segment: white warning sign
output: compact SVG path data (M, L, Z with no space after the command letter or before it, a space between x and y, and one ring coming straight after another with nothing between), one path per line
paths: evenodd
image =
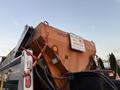
M72 49L80 51L85 52L85 48L84 41L81 37L72 33L70 33L70 37L71 47Z

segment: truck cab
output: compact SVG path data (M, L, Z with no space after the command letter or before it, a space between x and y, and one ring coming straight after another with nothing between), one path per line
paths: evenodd
M29 56L24 50L21 55L17 57L12 60L9 61L5 60L5 61L1 63L0 68L1 81L0 81L3 85L0 87L4 89L0 89L3 90L33 90L33 71L30 72L32 73L28 74L30 75L24 76L24 72L28 70L28 69L32 67L32 65L31 67L33 61L31 56Z

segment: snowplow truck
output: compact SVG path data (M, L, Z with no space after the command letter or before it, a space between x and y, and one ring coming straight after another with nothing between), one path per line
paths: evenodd
M0 90L118 90L117 86L111 79L104 75L99 72L96 71L96 66L97 68L95 61L96 49L95 45L93 41L89 41L75 34L66 32L51 26L45 21L46 22L41 22L39 25L34 28L31 26L26 25L24 30L18 43L14 49L4 58L3 58L1 63L0 66Z

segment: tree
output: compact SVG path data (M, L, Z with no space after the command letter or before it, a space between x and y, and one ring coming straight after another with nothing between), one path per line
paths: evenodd
M101 58L98 58L98 65L100 68L100 69L104 70L105 68L103 62Z
M111 69L115 72L115 77L116 75L117 72L120 77L120 69L118 65L115 57L113 53L112 52L109 56L109 60Z

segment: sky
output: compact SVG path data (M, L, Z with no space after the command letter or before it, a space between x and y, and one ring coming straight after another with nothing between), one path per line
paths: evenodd
M48 21L50 25L54 26L67 32L71 32L76 34L86 39L94 41L96 45L97 53L101 58L105 59L107 58L109 53L113 52L117 58L120 58L120 30L120 0L1 0L0 3L0 56L4 56L8 54L16 45L23 31L26 24L34 27L38 25L39 23L44 21Z

